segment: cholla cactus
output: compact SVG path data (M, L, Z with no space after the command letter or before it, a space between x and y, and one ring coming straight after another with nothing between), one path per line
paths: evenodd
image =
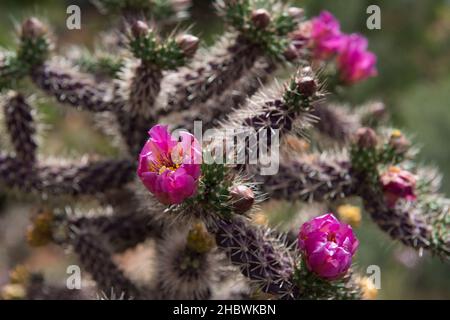
M35 17L22 22L18 50L0 52L0 85L5 124L11 146L0 154L0 183L4 189L33 194L47 208L33 217L28 233L29 244L36 246L54 242L78 254L80 265L90 274L96 285L88 295L67 298L105 297L129 299L190 299L268 297L279 299L361 299L375 294L366 294L367 283L351 264L359 243L350 226L327 214L295 227L298 244L290 236L254 223L251 218L258 204L271 198L308 202L316 201L332 207L335 201L357 196L362 198L365 210L384 232L408 246L431 252L445 259L450 257L448 201L437 194L436 182L416 163L409 140L400 132L386 128L385 108L381 103L371 103L355 111L326 101L326 94L376 75L375 55L367 50L367 41L360 36L342 34L337 20L326 12L309 20L300 8L291 7L274 0L257 1L249 0L217 1L216 9L226 24L226 33L210 48L203 48L196 54L200 39L182 32L162 36L167 20L183 17L189 1L117 1L95 0L103 11L124 16L121 32L109 45L115 45L107 59L90 55L63 63L54 51L49 27ZM120 138L125 147L118 158L93 160L47 159L39 152L36 137L35 109L20 85L28 77L42 93L54 98L62 105L83 109L109 120L106 132ZM3 290L3 298L49 298L54 290L60 296L65 289L49 287L40 279L14 280ZM152 279L138 280L115 259L118 254L131 251L140 244L153 249L146 274ZM288 148L282 142L278 171L271 175L262 174L263 164L250 162L254 157L268 152L274 155L280 141L290 140L291 145L310 136L322 148ZM185 131L179 140L171 130L177 128L194 129L194 120L202 121L203 129L215 128L225 133L222 138L207 142ZM341 206L337 213L343 220L359 226L360 212ZM241 138L239 132L255 132L257 137L244 136L242 143L230 156L222 142ZM290 79L266 88L276 70L282 67L291 72Z

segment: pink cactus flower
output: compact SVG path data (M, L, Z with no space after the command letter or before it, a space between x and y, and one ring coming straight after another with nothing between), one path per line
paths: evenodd
M401 169L397 167L391 167L379 178L383 188L385 197L388 207L394 207L397 200L401 198L407 200L412 201L416 200L415 189L416 184L416 180L414 176L409 172Z
M311 34L312 45L314 49L314 57L317 59L328 59L337 53L342 45L343 37L340 30L340 25L336 18L328 11L322 11L319 16L312 19Z
M137 174L147 189L162 203L167 205L172 204L181 204L185 199L194 195L197 191L198 179L201 173L200 162L201 164L201 148L194 136L186 132L180 133L181 141L177 141L168 131L166 126L156 125L149 130L150 137L144 146L139 157L139 163Z
M341 79L344 83L353 84L377 75L376 64L377 59L375 54L367 50L368 42L366 38L358 34L343 35L337 59L338 68L340 72Z
M358 248L359 242L353 232L351 226L340 222L331 214L325 214L309 221L303 224L298 235L298 247L302 252L308 269L320 277L329 280L339 279L347 272L351 265L353 256Z

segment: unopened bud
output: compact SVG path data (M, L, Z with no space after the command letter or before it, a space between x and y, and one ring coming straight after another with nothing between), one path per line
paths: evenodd
M255 196L253 191L251 188L244 185L239 185L232 188L230 192L232 203L233 208L236 213L241 214L246 212L251 209L253 205L255 200Z
M132 23L131 28L132 35L137 38L140 37L146 36L148 34L149 30L149 26L145 22L141 20L137 20Z
M355 136L355 142L359 147L364 148L375 148L378 142L378 138L377 135L373 129L366 127L362 127L357 130Z
M177 43L180 48L185 56L189 58L194 56L199 46L199 38L196 37L192 35L186 34L182 35L177 38Z
M47 31L46 27L45 26L41 21L34 17L33 17L26 19L22 24L21 31L22 37L27 38L34 38L43 36Z
M317 83L315 79L311 76L304 76L300 78L296 80L296 82L298 90L302 95L306 97L310 97L314 95L317 90Z
M294 19L295 21L299 21L303 18L304 14L304 10L300 8L296 7L289 7L287 11L288 15Z
M294 44L290 44L285 50L283 53L283 55L287 61L292 61L296 60L299 56L299 53L295 45Z
M257 9L252 12L251 18L253 23L257 28L264 29L269 25L271 21L271 17L269 13L266 9Z
M409 140L404 136L400 130L394 130L391 134L389 141L389 145L393 147L397 154L404 154L409 148L411 144Z

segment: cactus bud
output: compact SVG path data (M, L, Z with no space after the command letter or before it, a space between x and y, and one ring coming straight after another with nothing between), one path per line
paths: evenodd
M47 31L46 27L45 26L41 21L34 17L32 17L27 19L22 23L21 32L22 37L27 38L35 38L43 36Z
M245 185L239 185L232 188L230 192L231 196L232 204L233 208L236 213L242 214L250 210L253 205L255 200L255 196L253 190Z
M400 130L394 130L391 134L389 141L389 145L394 149L396 153L400 154L404 154L409 148L410 147L410 143L408 139L404 136Z
M264 29L269 25L271 21L271 17L269 13L266 9L257 9L252 12L251 19L253 23L256 27L260 29Z
M366 127L362 127L357 130L355 136L355 142L359 147L364 148L375 148L378 142L378 138L377 135L373 129Z
M137 20L136 22L135 20L131 26L131 31L133 36L137 38L140 37L146 36L148 34L149 30L148 24L141 20Z
M198 48L199 44L199 39L193 35L185 34L186 35L182 35L177 38L177 43L180 48L183 52L185 56L189 58L194 56Z
M292 44L288 46L283 53L283 57L284 56L286 60L291 61L293 61L297 59L299 55L298 51L295 45Z
M304 76L296 80L297 87L300 93L306 97L310 97L314 95L317 90L317 83L315 79L311 76Z

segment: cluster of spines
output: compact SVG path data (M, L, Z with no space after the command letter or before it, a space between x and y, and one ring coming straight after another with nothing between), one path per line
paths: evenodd
M204 104L209 100L213 100L233 85L242 77L246 74L247 70L251 69L257 59L262 54L259 50L250 44L240 36L231 41L233 42L215 55L193 69L184 70L180 75L181 79L174 84L174 92L167 95L167 110L171 112L176 111L183 111L195 106Z
M286 35L294 30L298 25L302 16L301 11L290 10L271 1L265 1L257 2L246 0L239 0L237 1L218 1L217 5L219 12L224 18L227 23L245 36L250 42L254 43L258 46L267 54L275 59L284 60L285 58L284 54L288 47L289 42ZM256 8L255 4L260 6Z
M162 299L179 299L202 300L211 298L212 292L212 286L217 273L219 272L216 254L214 251L215 245L213 237L207 232L202 223L197 223L188 228L181 230L176 229L171 235L167 235L161 240L157 242L158 258L156 269L158 274L158 282L156 285Z
M285 86L280 96L270 99L261 98L260 105L255 108L256 110L249 112L253 115L244 118L239 126L249 127L256 130L256 132L267 130L279 130L280 137L289 132L294 130L295 122L300 122L300 129L304 129L313 119L310 115L311 110L313 109L315 104L323 95L314 73L310 67L301 67L298 72ZM234 124L236 122L231 114L230 119ZM249 101L249 108L252 108L253 101Z
M393 131L388 141L380 144L376 134L371 128L360 128L357 132L351 151L352 171L355 181L357 193L363 200L366 209L377 224L394 239L400 240L403 244L420 250L426 249L438 255L448 259L450 239L447 232L441 233L442 227L448 227L448 212L443 205L437 207L443 210L443 220L434 218L429 213L433 211L426 203L427 194L422 195L414 202L400 200L392 206L387 204L381 185L379 170L388 165L395 165L402 162L410 144L398 131Z
M89 229L96 233L98 238L104 239L107 243L111 251L115 253L119 253L134 247L149 238L154 239L162 238L163 226L155 222L151 216L133 212L128 213L114 212L114 215L101 215L93 217L87 217L71 218L70 224L81 230Z
M299 157L280 164L277 175L256 175L256 180L260 182L263 190L272 198L276 198L294 201L298 200L311 202L312 201L331 201L353 195L355 192L354 187L354 182L349 170L352 164L348 161L342 161L330 157L326 159L314 155L310 156Z
M217 97L213 99L208 99L207 103L197 104L194 110L187 109L183 112L182 117L178 126L192 132L194 129L194 121L201 121L203 130L210 129L220 124L226 117L226 111L224 116L224 111L231 110L238 108L244 104L248 97L252 96L266 83L270 80L270 76L276 71L278 65L273 61L264 57L259 57L251 68L246 71L240 79L234 82L232 86L223 92Z
M31 78L36 85L47 94L56 98L59 102L73 106L77 108L82 108L94 112L113 111L120 108L122 101L115 99L115 87L106 86L103 84L97 84L93 78L77 72L73 70L69 70L50 62L35 68L31 74Z
M261 58L267 59L269 66L263 73L272 73L277 65L286 61L283 55L286 46L288 32L293 30L298 24L298 17L292 16L286 8L271 8L276 13L276 17L272 21L269 13L264 9L254 7L255 4L249 1L219 2L217 7L227 23L235 32L230 44L219 49L215 57L210 58L192 70L188 69L181 74L182 80L175 83L175 93L168 93L167 104L170 110L182 111L194 106L197 111L201 106L205 111L219 103L218 99L225 96L225 91L230 98L235 90L242 91L244 95L252 95L262 83L254 82L253 78L245 79L247 75ZM230 104L225 100L221 100L228 104L226 108L239 106L241 99ZM220 116L220 112L215 112L208 120L214 119L214 115ZM199 112L199 116L203 121L202 112ZM241 86L249 83L251 81L253 85Z
M82 230L74 229L71 239L71 243L74 251L78 256L83 268L91 274L99 289L105 292L110 292L112 288L116 292L124 292L129 299L144 299L145 295L144 291L138 287L132 282L126 276L119 268L112 259L111 252L103 241L97 237L95 233L88 230Z
M39 195L91 195L100 194L112 189L120 188L133 180L134 165L128 160L104 160L96 161L84 164L73 164L51 165L41 164L31 167L26 163L14 157L6 155L0 155L0 172L1 182L9 188L25 191L32 191Z
M31 107L27 102L24 96L19 93L11 92L4 103L4 117L8 131L10 135L10 140L14 147L15 155L17 159L31 167L35 166L36 162L36 154L37 146L35 138L36 129L34 119L34 113Z
M277 296L281 298L292 299L296 290L292 280L294 269L294 261L289 251L281 239L276 239L267 230L261 229L251 224L242 217L234 217L230 219L221 219L217 221L213 227L218 247L222 249L228 256L233 264L239 267L242 273L264 292Z
M26 19L19 30L19 47L17 52L13 52L5 51L0 53L0 75L2 75L0 82L0 90L10 88L14 88L17 84L17 82L31 72L34 67L43 63L47 58L51 43L48 37L48 31L43 23L35 18Z

